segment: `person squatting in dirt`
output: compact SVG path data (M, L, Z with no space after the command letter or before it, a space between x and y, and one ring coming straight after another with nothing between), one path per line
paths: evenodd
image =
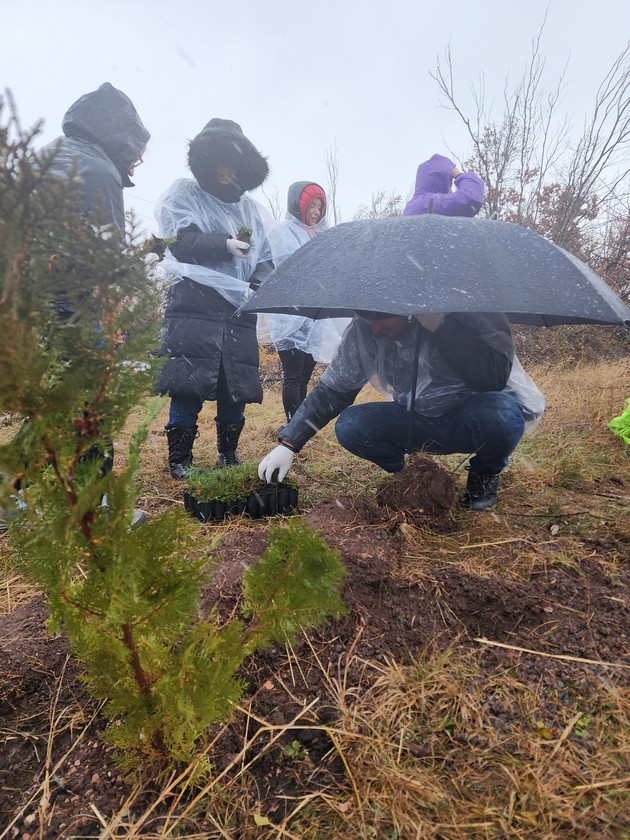
M282 393L283 408L288 423L306 396L308 385L316 362L330 362L349 319L325 319L315 320L301 316L281 315L267 315L266 322L270 337L278 353L283 370ZM272 250L274 265L278 265L287 257L328 227L326 215L327 204L326 195L322 187L315 182L300 181L291 184L288 190L287 210L284 222L271 227L268 232L268 239Z
M513 335L507 318L504 314L462 313L410 317L363 311L354 318L341 343L336 356L279 437L279 445L265 456L259 466L260 478L270 483L276 469L278 480L283 480L296 454L316 432L337 416L335 434L342 447L392 473L402 470L406 453L420 450L434 454L473 453L462 503L472 510L485 510L495 505L500 475L524 433L526 422L532 431L541 417L544 405L542 396L515 357ZM360 390L375 374L392 396L392 401L352 405ZM410 419L413 363L417 337L420 341L420 356L411 447L407 448Z
M236 309L273 269L272 255L257 205L245 192L261 185L269 173L267 161L243 133L240 126L231 120L213 118L189 144L188 163L194 179L178 179L159 199L156 212L161 238L176 239L160 266L171 284L166 299L160 351L166 358L156 389L171 396L169 419L166 426L169 468L173 478L182 479L193 461L193 445L197 432L197 419L205 400L217 401L216 418L218 460L220 467L240 463L236 450L243 426L245 404L262 401L255 314L237 314Z
M439 313L414 317L399 316L384 312L358 312L345 336L333 361L291 422L280 432L280 444L261 461L259 477L269 482L277 469L279 481L286 475L294 456L317 431L337 416L336 437L344 448L392 473L402 470L405 453L421 450L433 454L472 453L466 488L461 500L468 509L485 510L496 505L499 477L527 427L532 432L542 415L545 400L516 358L512 332L507 317L499 313ZM436 154L418 166L414 196L406 206L403 215L435 214L473 217L480 211L484 197L484 184L474 173L462 173L449 158ZM392 397L392 401L352 405L361 388L375 376ZM417 379L411 445L409 439L413 367L417 346L420 361Z

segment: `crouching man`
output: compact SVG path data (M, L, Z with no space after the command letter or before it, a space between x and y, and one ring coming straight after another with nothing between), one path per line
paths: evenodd
M516 358L512 330L504 314L460 313L402 316L379 312L359 312L348 327L336 354L320 380L279 435L279 445L264 457L259 466L260 478L270 483L276 470L281 481L304 444L336 416L336 438L344 448L392 473L402 469L406 452L421 451L434 454L471 453L467 485L461 501L470 510L486 510L496 505L499 477L526 429L533 432L544 410L544 398ZM393 400L352 405L361 388L375 376ZM408 443L414 359L419 339L419 359L411 447Z

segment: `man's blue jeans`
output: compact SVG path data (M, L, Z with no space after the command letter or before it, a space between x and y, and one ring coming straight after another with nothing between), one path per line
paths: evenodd
M220 423L231 424L243 423L245 403L241 401L235 401L230 393L223 367L221 364L217 385L217 393L216 397L217 407L216 421ZM196 426L198 416L202 408L203 400L196 396L173 396L171 400L169 418L166 429L176 427L185 428L192 428Z
M486 392L471 396L463 406L448 414L438 417L428 417L415 413L411 452L421 450L432 454L475 453L470 462L471 472L497 475L508 463L509 457L521 439L524 429L524 418L521 408L511 396L503 392ZM396 472L402 469L408 441L409 412L397 402L375 402L350 406L339 415L335 429L338 441L346 449L357 456L373 462L388 472Z

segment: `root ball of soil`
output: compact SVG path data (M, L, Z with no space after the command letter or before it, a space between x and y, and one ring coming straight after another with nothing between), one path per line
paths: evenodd
M452 528L452 513L458 494L454 477L434 461L426 456L418 456L410 458L404 469L388 478L377 487L376 499L377 505L401 512L414 524L428 527L439 532Z

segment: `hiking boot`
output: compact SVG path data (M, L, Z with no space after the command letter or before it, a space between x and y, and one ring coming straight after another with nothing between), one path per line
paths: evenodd
M459 501L462 505L471 510L487 510L495 506L497 502L497 493L500 474L492 474L476 473L469 470L466 488L463 495Z
M244 421L237 423L225 423L216 421L217 433L218 465L222 467L238 465L242 463L238 456L237 451L238 442L244 425Z
M166 427L168 446L168 461L171 475L173 479L181 480L185 477L187 472L192 465L193 459L192 452L194 441L197 435L197 426L191 427L175 427Z

